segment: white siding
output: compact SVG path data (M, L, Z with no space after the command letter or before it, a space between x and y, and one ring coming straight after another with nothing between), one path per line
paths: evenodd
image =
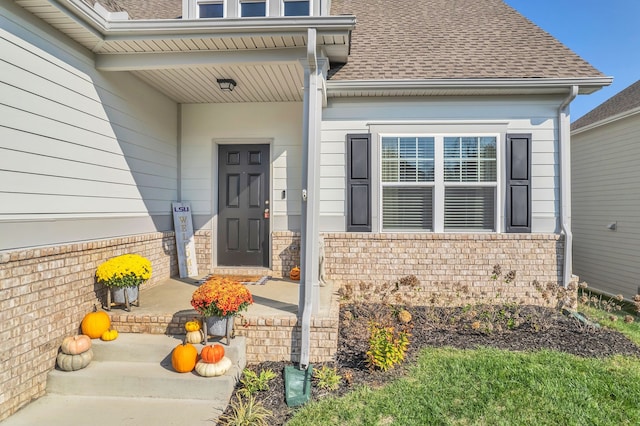
M346 206L345 177L345 151L346 135L350 133L369 133L371 126L386 122L400 127L403 123L424 124L445 123L436 125L444 132L452 131L473 123L500 123L505 133L531 133L533 137L532 180L532 228L533 232L559 232L558 155L556 133L557 109L561 101L559 97L535 97L531 97L419 98L411 100L389 98L343 99L330 99L328 107L323 111L321 188L322 194L321 214L324 232L344 230L344 218ZM377 190L374 178L373 212L374 231L378 220ZM373 158L374 177L376 177L377 158ZM505 189L500 190L502 197Z
M194 104L182 105L182 199L191 203L197 223L210 228L214 225L205 223L213 216L214 200L218 188L211 188L217 182L214 145L218 143L271 143L271 222L273 231L292 229L298 231L301 209L302 103L296 102L282 103ZM284 189L286 198L281 198Z
M0 165L0 250L37 245L45 245L171 229L170 202L177 198L177 105L128 73L100 73L95 70L92 56L76 44L14 5L0 6Z
M591 287L613 294L622 294L629 299L640 292L640 166L640 113L572 136L572 174L574 249L573 272ZM617 223L617 231L607 229L610 223Z

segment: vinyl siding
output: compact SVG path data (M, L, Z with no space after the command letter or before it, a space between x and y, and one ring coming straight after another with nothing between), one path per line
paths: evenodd
M632 116L579 133L572 136L572 174L574 250L573 271L592 288L614 294L621 294L627 298L631 298L640 292L640 176L640 113ZM609 230L607 225L617 222L617 231Z
M0 166L0 250L38 245L48 245L171 229L170 203L177 198L177 105L128 73L100 73L95 70L92 56L82 48L12 4L2 5L0 13Z
M469 130L474 122L480 126L497 123L494 127L502 129L501 138L506 133L531 133L533 137L532 170L532 231L542 233L559 231L558 155L556 133L557 109L562 99L554 97L523 97L441 98L435 97L410 100L390 98L342 99L330 99L328 107L323 111L322 138L323 162L321 168L321 189L322 193L321 216L324 231L343 231L345 210L345 157L344 149L347 133L368 133L372 127L382 123L393 124L395 128L409 123L431 125L443 132L458 132L462 129ZM379 218L378 184L374 184L373 205L373 222L375 231ZM378 181L377 169L379 158L373 158L374 182ZM504 188L500 188L500 193L503 198ZM374 157L378 149L373 149Z

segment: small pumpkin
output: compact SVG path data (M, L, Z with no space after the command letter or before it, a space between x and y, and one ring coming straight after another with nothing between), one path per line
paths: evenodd
M185 330L188 332L194 331L198 331L202 328L200 321L198 321L195 317L193 320L189 321L186 322L185 326Z
M290 279L298 281L300 278L301 272L299 267L298 266L294 266L290 271L289 275Z
M56 359L56 362L59 368L64 371L75 371L86 367L90 363L93 358L93 353L92 349L88 349L88 350L82 353L73 355L69 354L65 354L64 352L59 352Z
M206 377L211 377L220 376L224 374L231 368L232 364L231 360L227 357L223 357L219 362L215 363L208 363L201 360L196 363L195 368L196 372L201 376Z
M176 346L172 352L171 361L173 369L178 372L183 373L191 372L194 368L197 360L198 354L197 349L192 344L188 343L183 343Z
M98 311L94 304L93 311L85 315L81 323L82 333L88 336L92 339L99 338L101 337L103 333L109 329L111 324L109 315L103 311Z
M101 340L106 341L111 341L115 340L118 336L118 331L114 329L109 329L102 334L101 339Z
M199 330L195 331L188 331L186 334L185 340L187 343L196 344L202 343L204 339L204 334L202 330Z
M76 355L85 352L90 349L92 344L89 336L83 334L81 335L69 336L64 338L61 345L61 351L66 354L72 355Z
M412 319L412 316L410 312L404 309L403 309L399 311L397 315L399 321L405 324L409 323Z
M200 357L203 362L210 363L216 363L223 359L224 355L225 355L225 351L223 346L219 344L215 344L213 345L209 345L202 348L201 352Z

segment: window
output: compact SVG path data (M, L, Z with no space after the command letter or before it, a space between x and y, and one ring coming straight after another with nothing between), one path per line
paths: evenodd
M309 16L310 10L309 1L291 0L284 0L284 16Z
M266 16L266 1L241 1L241 17L262 17Z
M198 8L199 18L224 18L224 6L222 2L198 2Z
M497 136L382 136L381 143L382 229L386 231L410 230L419 231L492 231L496 229L497 196Z

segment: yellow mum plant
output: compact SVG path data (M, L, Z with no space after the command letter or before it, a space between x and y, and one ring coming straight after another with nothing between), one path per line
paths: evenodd
M138 286L147 280L151 277L152 269L151 262L144 257L136 254L125 254L110 259L99 265L96 271L96 279L107 287L127 287Z
M198 287L194 292L192 297L191 304L199 313L205 316L215 316L224 317L234 315L241 311L248 309L248 306L254 302L251 294L247 288L239 282L231 279L218 277L213 277Z

